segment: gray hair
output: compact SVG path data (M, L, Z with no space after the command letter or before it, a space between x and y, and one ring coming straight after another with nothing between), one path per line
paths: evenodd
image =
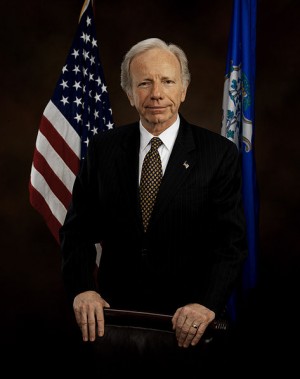
M157 48L165 50L170 52L174 54L178 60L180 64L181 70L181 79L184 87L187 88L191 80L191 75L188 66L188 61L185 52L178 46L172 43L168 43L158 38L150 38L139 42L133 46L131 48L125 55L121 65L121 86L125 93L131 93L132 89L132 86L130 74L130 64L134 57L139 54L152 49Z

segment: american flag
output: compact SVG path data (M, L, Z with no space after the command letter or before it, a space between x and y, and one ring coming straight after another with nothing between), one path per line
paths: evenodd
M108 92L100 59L95 24L92 2L91 0L85 0L80 15L79 22L75 37L53 94L44 111L40 123L33 158L29 186L30 203L42 216L54 237L59 244L59 230L63 223L70 203L74 180L85 157L89 142L93 136L114 127Z

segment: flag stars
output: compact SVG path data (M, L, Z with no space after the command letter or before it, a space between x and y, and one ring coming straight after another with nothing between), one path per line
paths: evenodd
M72 49L69 60L63 69L65 76L62 75L60 86L61 86L60 103L66 110L73 106L73 115L69 117L73 118L73 123L79 128L84 126L85 133L85 137L81 136L82 142L82 148L85 149L92 137L98 134L100 130L108 130L113 129L114 125L112 118L112 109L108 107L105 99L108 89L101 75L101 65L98 61L98 56L92 48L98 48L98 43L90 28L86 27L93 23L92 18L88 15L85 21L84 29L78 36L80 40L78 44ZM84 48L80 47L83 43ZM72 97L70 92L73 92Z
M73 49L73 51L71 55L73 55L75 59L79 56L79 50Z
M64 89L69 87L67 83L69 83L67 81L63 80L62 79L62 83L59 84L64 88L62 89Z
M76 91L80 88L82 88L80 84L80 82L75 81L74 85L73 86L76 90Z
M76 112L76 116L74 118L77 122L78 123L82 123L82 115L77 113Z
M90 61L91 66L92 65L95 64L95 57L93 56L91 56Z
M89 52L88 52L85 50L83 50L83 53L82 53L85 60L89 59Z
M67 66L66 64L64 67L63 65L62 72L63 73L64 73L68 71Z
M69 104L68 97L64 97L63 95L61 100L60 101L64 104L62 105L66 105L68 102Z
M75 102L77 106L82 105L82 99L77 97L76 95L76 99L74 100L74 104Z
M92 130L91 130L93 134L94 135L98 134L98 129L95 127L94 126Z
M96 111L95 109L94 113L94 117L95 119L99 118L99 111Z
M83 39L83 40L86 44L88 40L88 35L87 34L83 32L80 38Z
M84 77L88 75L88 69L84 67L82 71L83 73L83 75Z
M76 76L79 71L80 73L80 70L78 64L77 66L75 65L74 69L71 71L75 72L75 74Z
M100 85L102 82L101 83L101 79L98 75L98 78L95 80L97 83L99 87Z
M88 34L86 34L86 43L89 42L90 42L90 35Z
M113 129L114 124L109 121L107 125L106 123L106 125L108 129Z
M100 103L101 99L101 95L96 93L95 97L94 97L96 104L99 100Z

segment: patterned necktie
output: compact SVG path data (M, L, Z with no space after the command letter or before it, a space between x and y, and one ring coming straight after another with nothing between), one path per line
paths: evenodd
M162 168L161 161L158 149L162 142L158 137L153 137L151 140L151 148L144 158L142 169L140 185L140 196L142 215L144 230L146 232L151 214L162 177Z

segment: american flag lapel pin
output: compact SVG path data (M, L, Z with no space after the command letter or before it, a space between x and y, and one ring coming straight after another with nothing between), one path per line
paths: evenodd
M183 165L185 168L186 169L190 168L189 167L189 165L187 161L186 160L183 164Z

